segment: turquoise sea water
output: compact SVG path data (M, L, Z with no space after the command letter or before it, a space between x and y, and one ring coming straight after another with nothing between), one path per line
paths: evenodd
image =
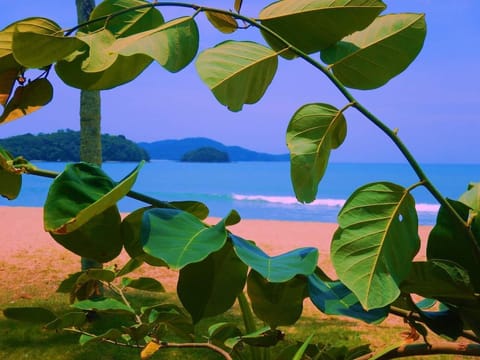
M194 200L204 202L210 209L210 216L223 217L232 209L236 209L243 218L307 221L335 222L339 210L347 198L356 188L370 182L389 181L408 187L418 180L407 164L356 164L336 163L330 164L318 190L317 200L311 204L301 204L296 201L290 181L290 166L288 162L250 162L202 164L167 161L152 161L143 167L133 190L167 201L182 200ZM444 195L450 198L457 199L466 189L469 182L480 182L480 165L437 165L429 164L423 166L425 172ZM51 180L28 175L23 177L23 188L20 196L14 201L0 199L0 205L19 206L43 206ZM421 224L434 224L439 205L422 187L413 191ZM121 180L137 165L133 163L105 163L103 169L115 180ZM133 199L121 200L120 207L121 211L130 211L144 205ZM66 163L37 162L38 167L61 172Z

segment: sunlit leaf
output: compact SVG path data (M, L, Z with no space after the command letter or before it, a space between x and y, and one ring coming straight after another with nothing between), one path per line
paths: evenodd
M472 209L476 211L480 211L480 183L471 183L473 184L469 184L468 189L465 193L463 193L459 199L459 201L468 206Z
M252 104L259 101L272 81L277 69L278 61L277 54L270 49L254 42L247 42L227 41L203 52L199 56L196 62L196 68L201 78L210 89L220 103L226 106L232 111L240 111L244 104Z
M56 315L54 313L47 309L39 307L10 307L3 310L3 315L7 318L20 321L33 323L40 324L45 324L50 322L56 319Z
M329 157L331 150L339 147L345 139L347 130L347 124L342 112L331 105L319 103L303 105L293 116L288 126L286 140L290 151L291 173L292 182L297 199L302 202L310 202L314 201L318 190L318 185L324 174L328 164Z
M122 286L131 288L139 290L155 292L166 292L163 286L158 280L151 278L145 277L141 277L136 279L126 278L122 278Z
M112 45L116 40L112 33L106 29L105 29L90 33L78 33L77 35L80 42L88 45L88 57L86 57L81 66L81 70L90 73L95 73L104 71L114 64L118 57L118 55L109 51L108 52L108 47Z
M17 119L38 110L42 107L50 102L53 96L53 88L50 82L44 78L40 78L28 83L24 86L20 86L15 89L14 95L10 99L6 105L3 112L0 117L0 125Z
M365 28L386 8L385 4L379 0L288 0L274 2L263 9L259 16L261 23L280 36L289 43L304 52L310 54L329 47L347 35ZM287 46L263 31L262 32L265 38L273 49L278 50ZM289 53L281 53L290 59L293 55Z
M322 52L321 56L322 60L329 64L335 75L345 86L358 89L373 89L383 85L406 69L419 53L423 45L426 34L426 26L424 14L392 14L379 17L366 29L355 33Z
M389 312L389 307L384 307L368 311L364 310L358 299L344 284L339 281L326 282L321 280L317 275L313 274L308 277L308 289L310 298L316 307L324 313L328 315L341 315L359 319L368 323L377 323L385 319Z
M235 0L234 4L234 8L238 14L239 12L240 14L242 3L243 1L241 0Z
M140 356L141 354L141 360L146 360L151 358L161 347L161 346L158 342L150 341L150 342L146 344L146 346L142 350Z
M427 311L417 310L417 312L423 321L422 322L429 327L432 331L441 336L453 341L462 335L463 329L464 328L462 320L459 314L456 310L450 309L439 311Z
M318 260L318 250L315 248L301 248L276 256L270 256L265 253L259 248L252 243L232 234L230 237L234 245L235 251L241 260L246 264L259 273L266 279L271 282L284 282L289 280L298 275L309 275L313 273L316 267Z
M238 26L237 22L235 18L229 15L210 11L206 11L205 14L210 23L218 30L223 33L228 34L235 32L237 30Z
M247 291L252 304L252 308L257 317L268 324L272 328L279 326L286 326L294 324L299 318L303 310L303 301L306 296L307 288L307 282L305 278L299 277L295 277L285 282L279 283L273 283L269 282L256 271L251 270L247 279Z
M196 201L173 201L169 203L174 207L181 210L188 212L194 215L201 220L203 220L207 218L209 214L209 208L203 203Z
M143 249L146 253L164 261L172 268L176 269L180 269L189 264L203 260L210 254L222 248L225 243L227 236L225 226L225 221L221 221L214 226L208 227L197 218L186 212L174 209L152 209L144 213L142 222L141 241L143 245Z
M337 274L340 279L358 298L363 307L367 310L381 308L388 305L396 299L400 294L399 284L408 277L412 260L420 248L420 240L418 234L418 220L415 208L415 202L408 190L398 185L386 182L378 182L365 185L356 190L347 201L338 216L339 227L335 233L331 247L331 258Z
M130 56L139 54L143 54L152 58L168 70L172 72L179 71L188 65L193 59L197 53L199 44L199 38L198 29L196 23L192 17L182 17L177 19L170 21L156 28L119 39L109 48L110 52L117 53L124 56Z
M131 314L135 312L131 307L115 299L111 298L103 298L99 299L90 299L77 302L71 305L71 307L82 310L92 311L109 312L125 312Z
M118 183L114 182L107 174L102 171L100 167L93 164L84 163L68 164L60 175L56 177L51 186L48 194L44 209L44 223L46 231L61 234L69 233L79 228L96 215L102 213L107 209L113 206L130 191L144 162L141 162L134 170Z
M247 272L247 266L236 255L231 244L227 242L222 249L209 255L208 257L200 262L190 264L181 269L179 276L177 287L177 293L183 305L191 315L194 323L204 318L221 314L228 310L232 307L238 296L243 290L245 284Z

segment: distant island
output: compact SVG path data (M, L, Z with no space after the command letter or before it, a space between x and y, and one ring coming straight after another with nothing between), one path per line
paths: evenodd
M41 133L37 135L28 134L15 136L3 139L0 139L0 146L10 152L14 156L22 156L29 160L57 161L68 162L79 162L80 135L80 131L66 130L60 130L54 133L48 134ZM147 151L122 135L115 136L107 134L101 135L102 147L102 155L104 161L128 161L137 162L143 160L149 161L150 157Z
M165 140L148 143L144 142L137 143L149 153L151 159L181 161L183 156L187 153L202 148L209 147L228 154L230 161L289 161L289 154L278 154L280 155L257 152L237 146L227 146L217 141L201 137L196 138L188 138L177 140Z
M185 162L212 162L221 163L230 162L230 159L228 153L216 149L212 147L202 147L188 152L183 155L180 161Z

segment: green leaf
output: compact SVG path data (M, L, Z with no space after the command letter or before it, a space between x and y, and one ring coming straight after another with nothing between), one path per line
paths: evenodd
M200 54L196 62L196 67L199 74L204 83L208 86L220 103L226 106L232 111L240 111L244 104L252 104L259 101L272 81L277 69L278 63L277 54L272 50L254 42L247 42L227 41L204 51Z
M468 189L465 193L463 193L459 199L459 201L468 206L472 209L476 211L480 211L480 183L471 183L473 184L469 184Z
M392 14L378 17L367 29L355 33L322 52L321 57L323 61L329 64L335 75L345 86L358 89L373 89L383 85L406 69L417 56L422 48L426 34L426 26L424 14Z
M73 327L78 328L87 322L87 316L85 312L70 312L56 319L45 325L45 330L61 330L65 328L69 328Z
M20 192L22 183L22 179L21 175L10 172L0 167L0 195L8 199L8 200L12 200L16 198Z
M3 112L0 117L0 124L4 124L17 119L38 110L42 107L50 102L53 96L53 88L50 82L44 78L39 78L22 86L18 86L15 90L13 97L8 102L5 107Z
M166 292L163 286L158 280L151 278L145 277L141 277L136 279L126 278L122 278L122 286L136 289L141 290L155 292Z
M149 323L160 325L160 324L165 325L172 331L179 336L185 339L192 340L192 335L194 332L194 328L188 315L183 309L173 304L162 304L141 308L142 318L147 318Z
M88 31L91 32L105 28L114 34L116 38L129 36L161 25L165 22L162 14L154 7L147 7L125 11L132 8L150 4L146 1L138 0L105 0L95 7L90 15L90 20L97 18L106 16L120 11L124 11L122 14L105 20L104 22L98 21L88 26Z
M288 127L286 140L290 151L291 171L291 178L297 199L302 202L310 202L314 201L318 189L318 185L324 174L328 164L330 151L339 147L345 139L347 130L347 124L342 112L331 105L319 103L303 105L293 116Z
M366 310L384 307L392 302L400 295L399 284L408 277L412 260L420 248L420 242L418 234L418 222L414 200L408 190L398 185L386 182L380 182L365 185L356 190L347 201L338 216L339 227L335 233L331 247L332 262L339 278L358 298Z
M67 278L62 281L56 291L56 292L63 293L70 293L76 284L79 278L83 273L83 270L72 274L69 274Z
M293 325L299 318L303 310L303 302L307 289L307 283L305 278L299 277L295 277L285 282L279 283L273 283L269 282L256 271L251 270L247 279L247 291L252 304L252 309L259 319L265 322L272 328L279 326L284 326Z
M222 248L225 243L227 236L224 221L220 221L216 226L208 227L197 218L189 213L174 209L153 209L145 212L142 219L141 241L143 245L143 250L148 254L164 261L173 269L180 269L189 264L203 260L210 254Z
M39 307L11 307L3 309L3 314L6 318L14 320L39 324L45 324L50 322L56 319L56 315L54 313L47 309Z
M339 281L326 282L322 280L314 274L308 277L308 290L310 298L315 306L324 313L328 315L340 315L347 316L364 321L368 323L378 323L384 320L388 315L389 311L389 307L384 307L367 311L363 309L358 299L344 284Z
M60 28L50 33L45 33L42 28L40 33L29 31L24 32L17 26L13 36L13 40L12 49L15 60L26 68L41 68L54 63L66 57L73 52L78 50L84 45L81 41L74 37L65 37Z
M229 348L233 349L239 344L244 343L256 347L271 347L275 346L278 342L284 339L284 333L277 329L272 329L267 326L248 334L234 337L230 338L225 341L225 345Z
M209 11L205 11L206 16L209 21L216 29L225 34L229 34L234 32L238 29L238 25L236 19L231 16L226 14Z
M209 208L204 204L200 202L196 201L173 201L169 203L174 207L192 214L201 220L203 220L207 218L209 214Z
M142 265L144 261L140 259L136 258L131 258L118 272L115 277L120 277L130 273L137 269Z
M177 293L183 305L191 315L194 323L196 323L204 318L214 316L223 313L232 307L237 297L243 290L245 284L247 272L247 267L236 255L231 244L227 242L221 250L213 253L200 262L190 264L181 269L177 286Z
M121 331L117 329L109 329L109 330L102 334L97 336L93 336L84 334L81 335L79 340L79 344L83 346L84 345L90 342L101 342L105 340L110 340L114 341L119 339L123 335Z
M131 314L135 312L131 307L117 300L110 298L104 298L100 299L94 299L96 300L91 299L79 301L71 305L71 307L81 310L91 311L108 312L126 312Z
M16 62L11 54L4 57L0 57L0 105L5 106L13 91L14 87L19 75L22 70L22 66Z
M171 72L177 72L184 68L191 62L198 52L199 40L198 29L196 23L192 17L183 17L170 21L156 28L119 39L109 48L110 52L117 53L124 56L130 56L138 54L144 54L154 59L161 65Z
M242 4L243 1L241 0L235 0L234 4L234 8L237 13L240 13Z
M78 38L82 44L88 44L88 55L82 63L81 70L88 73L95 73L105 71L115 63L118 57L116 53L111 53L108 49L116 40L112 33L108 29L105 29L90 33L77 33Z
M329 47L347 35L365 28L386 8L385 4L379 0L288 0L284 0L273 3L262 10L259 16L261 23L277 34L289 43L305 53L310 54ZM261 32L273 49L278 50L286 48L285 44L263 31ZM282 55L291 58L295 56L291 53L282 53Z
M44 209L44 223L46 231L58 234L64 234L72 232L86 223L95 216L102 213L107 209L113 206L130 191L144 162L142 162L129 174L122 180L118 183L116 183L96 165L81 162L74 164L67 164L64 171L58 176L54 180L49 190Z
M121 219L117 206L112 206L101 213L93 215L86 223L77 228L73 231L66 233L61 233L49 232L54 240L70 251L82 257L95 260L102 263L110 261L117 257L120 253L122 248L122 244L120 232Z
M292 359L293 360L302 360L307 348L311 341L314 335L313 332L307 339L300 347Z
M476 300L475 291L470 281L467 271L456 264L449 261L441 260L431 260L426 262L414 262L410 273L409 277L402 282L400 287L403 292L417 294L426 298L433 298L445 302L455 301L452 299L472 300Z
M217 346L223 347L226 340L235 337L239 337L242 333L236 324L232 323L225 322L221 322L210 326L208 329L208 341L213 344Z
M156 258L144 252L141 240L141 236L142 218L145 211L152 209L152 207L146 207L135 210L123 219L121 226L121 234L123 245L126 251L131 258L135 258L145 262L152 266L167 266L167 264L162 260Z
M477 292L480 290L480 275L478 271L480 267L480 259L476 256L477 252L476 247L480 246L480 242L465 224L461 223L450 211L447 207L441 206L438 213L436 223L429 235L427 246L427 259L432 260L446 260L457 264L467 270L468 274L473 285ZM461 202L448 199L450 204L466 223L469 218L470 208Z
M309 275L314 272L318 261L318 250L315 248L301 248L276 256L270 256L266 254L259 248L252 243L232 234L230 237L234 246L235 251L240 259L270 282L275 283L289 281L297 275Z

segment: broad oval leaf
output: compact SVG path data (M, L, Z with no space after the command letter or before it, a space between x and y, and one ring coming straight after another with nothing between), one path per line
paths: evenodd
M468 185L468 190L460 196L459 201L468 206L472 209L477 212L480 211L480 183L472 183Z
M222 248L225 243L227 237L225 221L221 221L212 227L208 227L195 216L186 212L175 209L152 209L147 211L143 214L141 234L141 241L143 245L143 250L148 254L164 261L173 269L180 269L189 264L201 261L213 252L217 251Z
M55 314L49 310L44 308L38 307L11 307L3 309L3 315L7 318L15 320L34 323L39 324L46 324L53 321L57 318Z
M288 126L286 140L290 151L291 173L292 182L297 199L302 202L310 202L314 201L318 190L318 185L324 174L328 164L330 151L339 147L345 139L347 130L347 124L342 112L329 104L318 103L303 105L293 116Z
M252 243L232 234L230 236L236 252L238 256L242 261L264 277L268 281L273 283L284 282L289 280L298 275L304 275L308 276L314 272L318 261L318 249L314 248L301 248L276 256L270 256L265 253L259 248Z
M80 49L83 45L81 41L74 37L65 37L59 29L52 33L38 33L29 31L25 32L18 30L22 27L17 27L13 35L13 40L12 49L15 60L26 68L42 68L58 61L66 57L73 52Z
M418 221L414 200L408 190L396 184L385 182L378 182L365 185L356 190L347 201L338 216L339 227L335 233L331 246L331 258L339 279L356 295L366 310L381 308L390 304L400 295L399 284L408 277L412 260L420 248L420 240L418 234Z
M16 198L20 192L22 183L22 177L20 174L16 174L6 170L0 166L0 196L4 197L9 200L12 200ZM0 150L0 157L1 155L1 148Z
M84 312L71 312L65 314L45 325L43 329L50 330L62 330L66 328L70 328L74 327L79 328L87 322L87 314Z
M146 277L142 277L135 279L127 278L127 277L122 279L122 286L131 288L139 290L155 292L165 292L163 285L157 280L152 278Z
M161 65L171 72L178 72L189 64L197 54L199 43L199 38L198 29L195 20L191 17L183 17L170 21L156 28L119 39L109 48L110 52L117 53L124 56L130 56L138 54L144 54L154 59Z
M305 277L295 277L285 282L279 283L273 283L269 282L256 271L250 270L247 280L247 291L252 304L252 308L257 317L268 324L272 328L279 326L286 326L294 324L299 318L303 310L303 303L307 290L307 282Z
M124 12L119 15L100 21L95 22L88 26L88 31L91 32L106 28L113 33L116 38L129 36L141 32L157 27L164 23L164 18L158 9L153 6L133 9L130 8L145 6L150 3L142 0L104 0L97 6L93 10L90 15L90 20L110 15L119 12ZM127 11L127 9L132 9Z
M191 315L194 323L196 323L202 319L224 313L232 307L238 296L243 290L246 281L247 271L247 267L236 255L231 244L227 242L222 249L209 255L207 258L200 262L190 264L181 269L180 272L177 287L177 292L182 304Z
M385 4L379 0L288 0L275 2L263 9L259 16L260 22L292 45L305 53L310 54L329 47L347 35L365 28L386 8ZM263 30L263 35L272 48L276 50L283 49L287 46ZM296 55L289 52L281 54L289 59Z
M77 33L78 40L83 44L88 44L88 55L82 63L81 70L90 73L102 72L106 70L115 63L119 55L111 53L107 50L116 40L112 33L108 29L104 29L90 33Z
M368 323L377 323L382 321L389 315L389 307L384 307L368 311L364 310L356 296L340 281L322 281L317 275L313 274L308 277L308 290L310 298L315 306L325 314L330 315L340 315L347 316L364 321Z
M135 313L134 309L124 303L112 298L102 298L100 299L91 299L79 301L71 305L71 307L82 310L90 311L111 312L124 312L128 313L133 314Z
M44 209L44 222L45 230L53 233L60 234L70 233L79 228L95 216L116 205L116 203L128 193L135 182L139 171L143 165L143 161L129 174L118 183L115 182L96 165L81 162L74 164L67 164L64 171L58 176L54 180L49 190Z
M206 50L200 54L196 62L196 68L202 80L210 89L219 102L227 107L232 111L240 111L244 104L252 104L259 101L272 81L277 69L278 63L278 58L276 53L270 49L257 43L249 42L226 41L213 48Z
M323 61L329 64L335 75L345 86L357 89L373 89L383 85L406 69L417 56L422 48L426 34L426 26L424 14L392 14L379 17L366 29L355 33L322 52L321 57Z
M45 78L39 78L22 86L18 86L15 90L13 97L8 101L0 118L0 125L17 119L38 110L50 102L53 96L53 88L50 82Z
M236 19L231 16L226 14L209 11L205 11L206 16L209 21L216 29L225 34L229 34L234 32L238 29L238 25Z

